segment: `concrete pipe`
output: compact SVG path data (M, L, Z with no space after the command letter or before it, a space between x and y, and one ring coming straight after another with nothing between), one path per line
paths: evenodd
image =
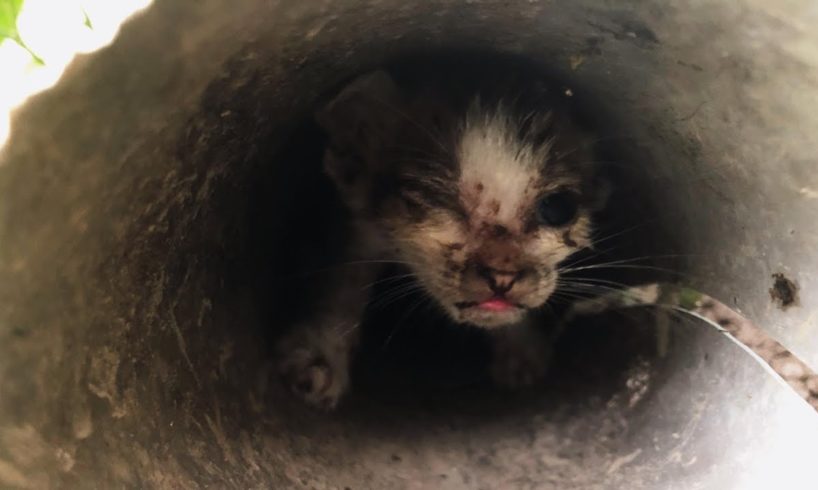
M296 208L290 200L312 191L310 172L287 151L312 146L297 131L329 90L355 74L406 57L460 52L523 60L553 77L616 137L616 152L626 163L644 223L627 253L677 257L668 267L688 285L718 298L758 324L815 369L818 365L818 176L815 149L818 144L818 9L811 1L711 0L602 2L597 0L433 1L409 3L391 0L200 2L160 1L127 24L110 48L76 59L56 87L31 99L13 118L11 135L0 164L0 488L442 488L629 488L686 489L813 488L818 450L818 415L754 357L707 322L673 317L660 342L650 316L628 315L630 322L589 322L570 331L546 387L509 396L469 383L397 383L373 375L336 414L316 414L288 400L276 383L265 335L275 322L264 300L264 271L278 259L275 239ZM468 374L475 359L454 355L427 340L404 345L404 353L431 345L429 366L451 364ZM261 197L258 182L270 183Z

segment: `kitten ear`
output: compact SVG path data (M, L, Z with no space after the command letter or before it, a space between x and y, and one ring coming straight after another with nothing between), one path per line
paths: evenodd
M401 102L398 87L390 76L384 71L380 70L357 77L323 108L316 113L316 121L326 132L329 137L329 147L324 158L325 171L335 182L347 200L362 203L367 187L368 177L376 167L380 158L379 151L385 146L389 146L396 136L396 128Z
M395 137L391 133L395 126L399 112L400 100L399 91L391 76L381 69L361 76L355 79L321 110L316 115L317 123L329 134L332 145L341 149L345 152L352 152L362 156L369 156L387 141Z
M590 212L594 213L603 211L608 205L614 190L614 182L610 173L603 163L595 163L601 160L596 139L592 137L591 133L584 131L568 121L557 119L553 131L561 135L554 150L559 155L567 155L578 168L579 173L582 177L584 192L588 197L586 205Z

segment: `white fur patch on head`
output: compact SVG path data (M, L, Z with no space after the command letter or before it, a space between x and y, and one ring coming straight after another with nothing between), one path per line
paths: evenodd
M540 166L548 153L548 144L536 147L519 136L519 122L505 112L501 106L490 112L482 111L476 103L466 120L459 143L457 155L461 171L459 185L473 220L488 221L511 228L519 227L519 210L529 205L534 197L533 192L541 170Z

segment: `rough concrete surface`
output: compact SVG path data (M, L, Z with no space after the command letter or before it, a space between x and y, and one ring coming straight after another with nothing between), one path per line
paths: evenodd
M264 336L278 322L258 288L259 250L249 227L256 182L264 177L274 183L268 226L280 232L290 196L312 190L288 180L303 162L281 161L278 150L326 91L349 76L404 53L466 47L525 56L554 70L578 98L594 99L636 169L644 169L645 219L632 253L682 256L673 271L754 320L812 366L818 365L818 336L815 329L818 226L814 217L817 60L814 6L808 2L668 2L525 1L510 9L506 1L315 1L179 2L161 0L126 26L111 47L76 60L56 87L31 99L13 118L10 140L0 159L0 488L45 488L663 488L808 488L818 447L818 416L728 338L701 322L680 323L658 344L649 320L578 327L546 387L519 397L471 387L394 392L370 388L334 416L316 415L290 403L273 380ZM799 304L782 310L769 292L776 272L798 285ZM795 377L798 369L787 363L779 369Z

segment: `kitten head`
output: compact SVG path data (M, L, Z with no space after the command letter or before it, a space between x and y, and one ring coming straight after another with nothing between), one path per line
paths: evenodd
M521 104L522 96L508 103L500 99L484 101L472 96L465 105L429 91L402 92L385 72L376 72L356 79L318 115L319 124L328 132L330 143L325 156L325 168L356 217L375 224L387 234L393 252L409 264L426 291L457 321L489 328L515 323L528 311L544 304L558 285L559 264L572 254L591 245L591 217L604 198L591 164L593 158L582 134L561 114L548 112L550 108Z

